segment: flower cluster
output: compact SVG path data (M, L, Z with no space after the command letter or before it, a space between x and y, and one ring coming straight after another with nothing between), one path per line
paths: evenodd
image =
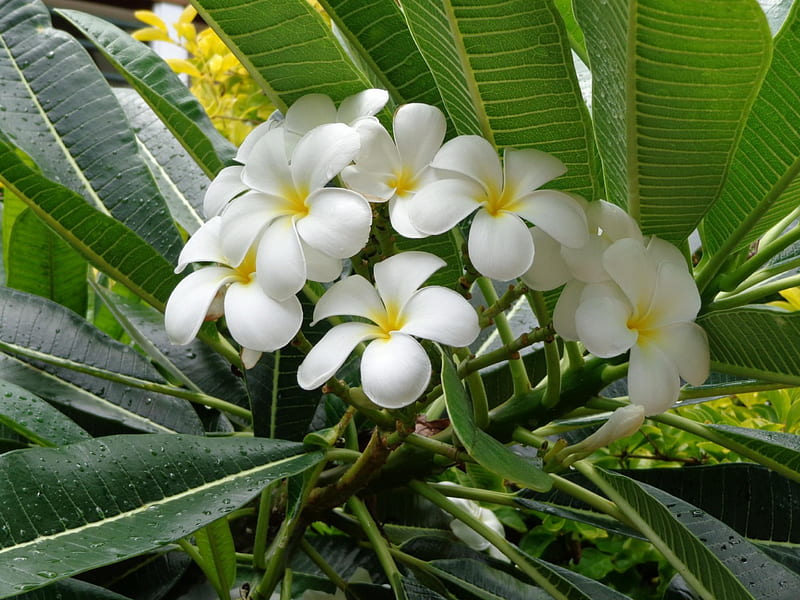
M595 355L608 358L630 350L630 398L651 414L665 410L676 399L680 378L699 384L708 373L708 347L702 330L693 321L700 307L696 287L678 250L657 238L644 239L635 221L617 207L602 201L590 203L570 194L541 187L567 171L558 158L534 149L505 149L502 161L494 147L480 136L462 135L445 142L446 120L439 108L414 102L395 110L391 135L376 117L389 99L385 90L368 90L345 99L338 108L329 97L314 93L300 98L283 115L276 113L250 133L235 156L238 164L224 168L209 186L203 204L208 221L190 239L179 258L178 273L190 263L207 263L180 281L166 306L166 332L177 343L187 343L196 335L203 321L225 316L230 334L241 346L244 365L251 368L262 352L274 351L295 338L303 319L298 295L308 280L329 283L340 278L345 261L365 248L371 233L373 204L387 203L392 229L401 236L416 239L447 232L471 216L467 244L469 258L480 275L503 281L520 278L534 290L548 290L566 284L553 316L557 332L567 340L579 340ZM360 364L364 394L378 405L396 409L414 402L428 386L432 366L417 337L454 346L468 346L479 334L476 312L460 295L441 287L420 287L445 261L424 252L402 252L374 265L373 283L357 274L333 283L315 307L314 322L340 315L351 318L328 331L298 370L298 383L309 390L320 386L337 372L352 351L367 341Z

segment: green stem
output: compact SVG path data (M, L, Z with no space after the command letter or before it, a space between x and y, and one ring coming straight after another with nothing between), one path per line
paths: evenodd
M764 234L759 241L759 253L761 248L768 246L782 235L800 216L800 206L798 206Z
M757 253L738 268L731 272L726 274L720 278L720 287L724 290L733 289L743 282L763 265L780 252L792 244L800 239L800 227L795 227L792 231L759 248Z
M406 596L402 581L402 576L391 555L388 542L383 537L379 529L362 500L356 496L351 496L347 503L350 509L358 520L373 548L394 592L396 600L406 600Z
M428 485L436 491L448 497L454 497L467 499L480 502L515 507L519 507L515 494L504 493L481 489L471 488L458 485L446 485L439 483L429 483Z
M474 462L472 458L466 453L459 451L453 446L429 437L422 436L416 433L412 433L404 439L408 444L448 458L456 463Z
M479 520L467 511L451 501L447 497L435 490L430 486L418 480L413 480L408 484L412 490L435 504L472 529L487 540L514 563L524 573L554 598L566 600L565 596L551 583L549 579L536 569L526 556L502 536Z
M543 406L547 408L555 406L559 402L561 388L560 356L556 342L552 338L544 341L544 347L546 367L546 389L542 401ZM551 316L541 292L528 292L526 297L540 326L551 323Z
M720 294L721 298L710 303L706 312L738 307L746 304L750 304L757 300L761 300L768 296L775 294L783 290L800 285L800 274L798 274L756 287L741 293L730 295Z
M572 370L579 369L584 363L583 355L577 341L564 341L564 346L569 362L568 370Z
M530 382L523 361L518 357L509 360L509 368L511 373L515 396L524 393L531 389ZM494 320L500 338L504 345L508 345L513 343L515 339L509 323L504 313L498 313ZM491 280L483 276L477 278L476 282L485 300L489 303L495 304L498 300L498 297Z
M266 551L268 538L268 534L272 505L272 494L276 484L274 483L267 486L261 493L259 500L256 528L254 539L253 556L253 567L257 570L262 571L266 569Z
M502 313L513 305L515 301L528 291L528 287L521 283L515 286L511 285L506 292L487 308L480 312L479 324L482 329L491 324L496 316Z
M306 538L302 538L300 542L300 548L312 561L334 584L339 589L345 592L347 587L347 583L313 546L310 544Z
M555 488L583 502L597 510L615 518L621 522L627 522L626 517L615 503L607 499L556 474L550 473ZM585 461L578 461L574 464L580 463Z
M292 595L292 584L293 574L291 568L286 568L284 571L283 581L281 587L280 600L292 600L291 593Z
M555 335L555 332L551 326L547 326L523 333L511 342L491 351L480 355L463 362L458 366L458 372L459 376L464 377L470 373L475 372L492 365L517 357L519 350L539 342L545 341Z
M0 342L0 349L10 354L22 356L94 376L99 378L124 384L132 387L185 399L197 404L203 405L252 421L252 415L249 410L218 398L165 384L149 381L126 375L117 373L34 350L6 342Z
M326 453L326 461L333 461L347 463L353 463L357 461L361 458L361 452L345 448L331 448Z
M204 560L197 548L185 539L176 540L180 547L198 566L202 570L208 581L214 588L220 600L229 600L230 596L228 590L222 590L218 575L215 569L208 562Z
M478 428L485 429L489 423L489 409L488 400L483 382L483 380L476 371L467 375L465 380L469 388L472 403L474 420ZM458 358L463 362L467 361L470 355L468 348L462 348L455 351Z

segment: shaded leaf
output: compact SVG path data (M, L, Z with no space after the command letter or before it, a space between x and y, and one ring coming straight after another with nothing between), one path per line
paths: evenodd
M709 426L724 439L732 443L731 447L736 451L736 445L740 445L759 455L763 464L768 467L795 481L800 483L800 436L784 433L721 425L714 425Z
M770 57L771 37L763 12L752 0L716 0L701 2L650 0L574 0L575 15L585 34L593 81L592 107L598 144L604 167L608 199L624 208L638 220L645 234L655 234L675 243L685 240L718 197L731 154L741 133L741 122L754 100Z
M4 597L39 587L58 579L147 551L186 535L242 505L273 480L301 472L322 459L319 453L304 454L302 445L254 438L205 438L167 434L114 436L56 449L30 449L0 456L0 476L6 483L0 490L0 595Z
M92 42L152 109L209 177L215 176L235 154L236 148L216 130L200 104L170 67L147 45L135 40L126 32L100 18L74 10L59 10L58 13L70 22Z
M81 580L69 578L58 581L40 589L15 596L18 600L128 600L129 597Z
M0 6L0 104L0 129L38 164L46 178L57 181L81 195L90 205L122 222L169 260L174 261L178 256L182 243L154 181L140 155L131 129L108 84L89 56L76 40L64 32L52 28L45 3L23 0L6 0Z

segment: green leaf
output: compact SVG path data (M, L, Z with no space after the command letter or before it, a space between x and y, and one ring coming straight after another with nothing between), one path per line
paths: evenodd
M573 191L591 199L598 196L594 147L588 113L577 82L566 32L560 16L550 0L509 0L476 4L467 0L405 0L403 6L412 33L435 78L449 115L458 133L483 135L497 147L533 147L554 154L568 166L568 173L552 182L553 187Z
M302 472L320 461L322 453L304 454L300 444L253 438L207 438L167 434L111 436L55 449L23 450L0 456L0 477L5 483L0 494L0 598L49 584L57 579L143 553L185 536L247 502L271 481Z
M753 0L714 0L696 3L680 0L574 0L575 14L585 34L593 80L593 112L599 149L603 162L608 200L625 208L639 222L645 234L656 234L675 244L686 239L718 196L745 117L754 100L770 58L771 37L763 12Z
M785 433L711 424L707 425L724 439L734 443L729 446L736 452L736 445L741 445L762 458L759 462L796 482L800 482L800 436Z
M795 208L800 200L800 180L796 177L800 170L800 74L796 69L800 56L800 5L795 3L782 29L775 39L772 61L758 96L749 115L736 153L733 158L728 176L717 203L708 213L705 223L705 240L707 248L711 253L723 252L727 254L744 248L759 237Z
M217 579L216 583L219 590L230 590L236 577L236 559L234 542L227 519L223 517L196 531L194 535L200 555L204 558L209 569Z
M575 18L572 0L553 0L554 5L560 13L561 17L564 22L571 48L580 58L584 63L588 63L588 58L584 35Z
M678 518L643 485L621 475L600 469L593 469L600 488L667 559L699 595L706 600L717 600L721 598L728 600L755 600L742 583L736 578L722 561ZM714 521L714 526L727 530L722 524ZM737 533L736 540L742 540ZM701 510L699 516L706 515ZM676 506L679 499L675 498Z
M7 354L31 349L55 359L66 359L72 362L101 369L113 374L127 375L148 382L162 383L163 379L152 365L132 348L112 339L69 310L48 300L6 288L0 288L0 343ZM34 366L123 408L128 412L140 415L159 431L179 431L189 433L200 433L202 428L194 410L187 401L160 393L134 388L119 382L101 379L60 366L33 361ZM39 393L39 387L30 387Z
M90 437L88 433L63 414L36 395L31 393L27 390L8 382L0 380L0 393L2 397L0 404L0 423L35 443L44 446L58 446L78 442Z
M56 11L73 25L97 47L111 64L141 96L153 110L209 177L214 177L235 154L236 150L215 128L197 99L164 61L146 45L135 40L126 32L100 18L78 11L64 9Z
M43 588L15 596L16 600L128 600L129 596L124 596L94 584L79 580L70 578L57 581Z
M553 485L550 477L533 462L514 453L508 448L478 428L473 421L471 405L465 390L448 355L442 350L442 367L441 376L443 391L448 413L455 432L467 451L478 463L517 484L539 491L546 491Z
M48 179L57 181L79 194L96 209L111 215L134 231L169 260L176 260L182 244L158 189L140 155L131 129L108 84L89 56L76 40L64 32L51 27L49 14L43 2L26 0L6 0L0 6L0 105L0 129L34 160Z
M360 55L367 60L372 70L398 104L416 102L426 103L444 109L441 97L428 67L414 42L400 8L396 3L382 0L322 0L321 4L352 47L358 49Z
M131 125L139 145L139 149L159 188L175 221L189 234L193 234L204 222L202 207L204 196L210 180L189 154L171 134L164 124L136 92L126 88L116 88L115 94Z
M35 212L39 218L57 233L94 266L125 286L155 307L162 310L170 293L179 280L173 271L173 267L155 250L132 231L112 218L93 209L78 195L67 188L46 178L26 165L17 153L17 148L0 134L0 181L7 186Z
M791 313L777 308L762 306L751 306L724 310L714 311L698 318L697 323L703 327L708 335L713 369L734 375L798 386L800 382L800 355L795 350L795 341L800 338L800 312Z
M85 260L79 254L42 222L30 208L26 208L14 221L10 237L7 259L6 284L11 287L50 299L82 315L86 313L87 301L87 266Z
M298 98L309 93L320 93L328 95L336 102L371 86L366 76L355 67L336 40L331 30L307 0L286 0L270 3L254 11L251 0L205 0L196 6L201 17L214 29L256 80L274 105L283 112Z
M448 583L461 589L473 596L485 600L548 600L552 597L543 590L523 582L509 574L492 568L485 563L480 561L462 558L458 559L434 560L429 563L432 572Z

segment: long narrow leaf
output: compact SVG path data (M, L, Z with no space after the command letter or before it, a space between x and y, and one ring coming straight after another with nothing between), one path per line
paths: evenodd
M585 34L593 80L593 111L600 154L603 160L608 200L626 208L639 221L643 231L677 243L686 239L718 196L745 117L754 100L770 58L771 37L763 12L752 0L712 0L697 2L650 0L574 0L575 15Z
M154 434L106 437L56 449L36 449L13 452L0 457L0 585L0 598L39 587L61 578L149 551L186 535L242 505L273 480L299 473L318 462L323 456L318 453L305 454L302 445L263 439L215 438Z
M430 67L450 116L459 134L474 134L486 136L498 147L533 147L554 154L568 166L567 174L553 182L553 186L579 193L589 198L598 197L594 146L587 112L576 78L567 36L560 16L550 0L517 0L476 3L463 0L407 0L403 5L413 35Z

